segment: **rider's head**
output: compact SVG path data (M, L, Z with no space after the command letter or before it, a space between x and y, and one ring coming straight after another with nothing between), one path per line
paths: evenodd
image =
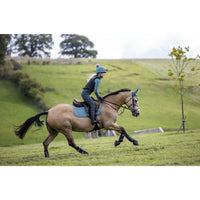
M96 64L96 74L100 75L102 78L104 77L107 71L107 69L105 67L101 66L98 65L100 64Z

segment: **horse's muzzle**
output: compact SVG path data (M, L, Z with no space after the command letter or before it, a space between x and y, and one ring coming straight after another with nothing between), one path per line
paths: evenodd
M140 114L141 113L137 110L136 110L132 112L132 116L138 117Z

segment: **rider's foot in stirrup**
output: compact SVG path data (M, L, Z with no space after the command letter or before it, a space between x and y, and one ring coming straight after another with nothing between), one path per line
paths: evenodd
M93 122L92 120L92 125L93 125L97 124L101 122L100 120L94 120Z

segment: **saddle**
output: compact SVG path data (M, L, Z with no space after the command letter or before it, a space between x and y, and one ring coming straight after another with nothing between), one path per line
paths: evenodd
M73 101L73 105L77 107L85 107L86 112L89 114L90 108L90 107L85 101L81 101L74 98ZM95 112L97 112L99 108L100 104L101 103L97 100L96 100L92 97L93 100L95 104Z

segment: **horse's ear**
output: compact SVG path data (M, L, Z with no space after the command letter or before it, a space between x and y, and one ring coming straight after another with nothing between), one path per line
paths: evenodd
M132 92L133 96L137 96L136 93L138 92L139 88L137 89L136 90Z

